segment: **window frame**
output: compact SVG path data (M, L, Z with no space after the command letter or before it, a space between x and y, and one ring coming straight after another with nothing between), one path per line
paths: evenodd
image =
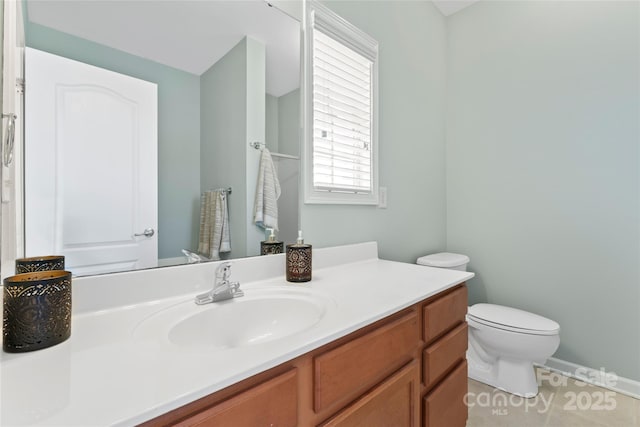
M379 201L378 158L378 64L379 58L377 41L326 7L316 1L306 1L304 13L304 51L303 74L303 141L301 150L303 166L302 183L305 204L331 204L378 205ZM316 19L321 20L324 27L329 27L333 34L338 35L339 39L330 35L336 41L357 52L358 47L363 50L376 53L372 65L371 124L371 193L346 192L342 190L331 191L323 190L315 190L313 182L313 67L313 31ZM348 45L356 46L355 49Z

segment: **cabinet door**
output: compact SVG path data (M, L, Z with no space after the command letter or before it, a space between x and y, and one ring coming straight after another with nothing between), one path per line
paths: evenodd
M450 370L464 358L468 343L467 326L466 322L457 327L423 351L423 383L428 390L434 385Z
M180 427L193 426L238 427L295 427L297 423L297 373L294 369L252 388L214 406L193 415L175 425Z
M321 426L323 427L354 427L358 426L375 427L415 427L419 425L419 364L415 360L402 369L353 404L342 411L336 416Z
M467 372L467 362L463 361L452 373L429 394L424 399L424 427L464 427L468 417L468 409L464 401L464 397L467 392L468 387Z
M466 286L462 286L450 293L426 305L423 310L423 330L425 343L429 343L457 325L465 321L465 317L467 310L467 290Z
M363 336L320 355L314 358L314 408L317 413L333 405L340 406L344 403L352 401L371 387L381 381L413 358L419 342L419 324L418 315L414 310L403 316Z

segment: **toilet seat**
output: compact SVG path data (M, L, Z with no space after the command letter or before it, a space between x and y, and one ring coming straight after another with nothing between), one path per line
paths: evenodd
M491 304L479 303L468 308L467 320L471 325L476 324L518 333L534 335L555 335L559 334L559 324L554 321L538 315L514 308Z

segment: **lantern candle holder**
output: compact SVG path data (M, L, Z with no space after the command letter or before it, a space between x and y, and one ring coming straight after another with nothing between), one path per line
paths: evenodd
M35 272L42 271L61 270L65 270L65 257L61 255L51 255L49 256L45 256L24 258L16 259L15 266L15 270L16 274Z
M4 279L3 296L3 351L14 353L25 352L46 348L62 342L70 337L71 327L71 272L56 270L18 274Z

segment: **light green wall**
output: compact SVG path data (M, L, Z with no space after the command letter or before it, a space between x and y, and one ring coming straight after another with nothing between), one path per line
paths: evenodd
M277 97L267 94L266 99L266 144L268 149L282 154L299 155L300 147L300 90L296 89L279 97Z
M300 149L300 90L296 89L279 97L266 95L266 146L272 153L277 153L298 156ZM299 224L299 200L298 196L299 166L299 160L276 157L273 158L277 170L279 182L281 189L281 194L278 200L278 221L279 229L277 233L277 240L288 243L292 243L296 241Z
M265 142L268 149L273 152L278 152L278 140L279 142L278 129L279 126L278 121L279 116L278 107L278 102L279 98L268 94L266 96L266 131Z
M470 282L470 302L486 301L525 309L556 320L561 326L561 345L555 357L597 369L601 367L625 377L640 381L640 253L639 176L640 62L639 4L635 2L528 2L481 1L449 18L448 25L447 206L447 250L468 254L477 277Z
M298 156L300 151L300 105L301 101L299 88L292 91L277 98L278 100L278 135L279 139L278 146L278 151L283 154Z
M299 176L300 164L299 160L276 158L278 175L282 193L278 200L279 218L279 228L278 239L283 242L292 243L296 241L299 224L299 214L298 210L299 202ZM300 148L300 90L296 89L278 98L278 152L288 155L299 156Z
M255 225L253 221L253 216L261 151L249 147L249 143L255 141L265 142L265 119L266 113L265 109L266 91L266 54L265 45L260 41L247 37L246 41L247 47L247 57L246 80L247 84L246 99L247 110L246 115L246 138L243 143L246 151L246 218L245 222L247 229L246 256L260 255L260 242L264 240L264 230Z
M445 102L445 19L430 2L404 1L327 1L327 6L374 38L379 42L379 150L380 185L388 188L388 209L382 209L370 206L306 205L301 206L301 222L307 241L317 247L377 240L381 258L410 262L429 252L442 250L445 245L445 133L444 124Z
M264 232L253 224L253 206L260 155L260 151L248 146L250 141L265 141L265 49L262 43L250 38L245 38L201 76L201 137L202 135L200 166L202 191L224 187L232 187L234 193L228 198L230 221L231 252L223 257L240 257L250 255L258 255L260 250L260 241L264 239Z
M159 258L182 256L180 249L197 249L197 229L199 210L200 175L199 170L200 135L200 77L158 63L38 25L26 22L26 45L34 48L155 83L158 87L158 226Z
M247 90L247 43L245 38L201 76L201 149L200 166L202 191L220 188L232 187L233 192L228 201L231 248L230 257L244 256L246 252L246 228L243 222L234 220L234 212L246 212L246 185L245 160L247 148L246 142Z

